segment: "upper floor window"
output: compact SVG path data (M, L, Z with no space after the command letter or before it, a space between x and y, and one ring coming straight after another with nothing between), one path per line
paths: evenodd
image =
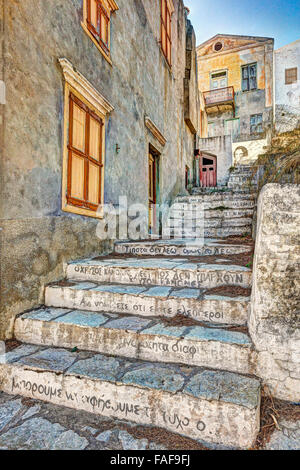
M227 87L228 79L227 75L227 71L218 71L220 72L215 72L211 74L211 90L225 88Z
M172 50L171 31L171 21L172 15L174 11L174 7L172 1L173 0L161 0L161 48L164 55L169 65L171 66L172 59L172 55L171 48Z
M297 73L297 67L293 68L285 69L285 84L290 84L297 83L297 78L298 80Z
M110 27L111 13L117 10L118 7L114 0L84 0L84 20L82 25L91 38L106 58L110 61Z
M255 134L261 134L263 131L263 115L261 114L255 114L257 115L252 115L250 118L250 132L252 135Z
M242 91L247 91L256 90L257 88L257 64L255 63L256 64L245 65L247 66L242 66Z

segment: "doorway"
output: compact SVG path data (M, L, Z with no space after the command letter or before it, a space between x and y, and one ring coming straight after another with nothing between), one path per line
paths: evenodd
M217 185L217 157L213 155L209 154L201 153L199 161L200 171L200 186L203 187L216 187Z
M156 205L159 201L159 160L160 158L158 153L150 145L148 158L149 160L149 234L153 234L159 231L158 222L159 216Z

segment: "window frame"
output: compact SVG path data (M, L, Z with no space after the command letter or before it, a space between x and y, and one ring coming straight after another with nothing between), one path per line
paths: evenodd
M242 92L249 92L258 90L258 67L257 62L253 63L247 64L241 66L241 86ZM251 77L250 70L250 68L255 66L255 72L256 70L255 79L255 88L251 88L251 84L250 80L254 77ZM248 82L247 89L244 89L244 81L247 80ZM242 72L247 69L247 77L244 77L244 73Z
M68 137L68 160L67 183L67 189L66 196L67 204L76 207L96 212L102 202L102 185L104 168L103 159L103 130L104 126L103 119L99 116L88 106L71 91L69 92L69 119L68 126L69 130ZM73 126L74 104L75 104L86 113L85 122L85 150L84 152L73 146ZM76 155L84 160L84 186L83 191L84 195L83 199L74 198L72 195L72 167L73 155ZM99 187L98 202L97 204L93 203L88 200L89 190L89 171L90 163L98 167L99 175ZM99 160L94 159L90 154L90 120L91 118L98 122L100 126L99 155Z
M111 113L114 111L114 107L73 65L72 63L65 58L59 58L58 61L61 67L64 80L64 106L63 129L63 146L62 151L63 155L62 162L62 189L61 193L62 199L62 211L99 219L103 218L104 214L103 204L104 198L105 157L105 148L106 121ZM103 168L101 182L101 204L96 212L85 208L77 207L67 203L68 162L69 151L68 147L69 141L69 112L70 114L69 97L71 92L103 121L102 141L102 160Z
M116 0L95 0L97 4L97 14L99 29L99 34L94 27L91 21L91 0L83 0L83 21L80 23L86 34L87 34L110 65L112 65L111 56L111 17L112 13L118 10L119 8L115 1ZM107 29L107 43L103 42L101 35L102 26L101 19L103 15L105 18Z
M160 0L160 47L164 57L167 63L170 68L172 67L172 16L174 12L174 6L172 0ZM163 30L165 33L165 46L163 43ZM169 56L168 53L168 46L169 48ZM164 15L162 14L164 10ZM165 16L165 21L164 19Z
M227 88L228 86L228 69L219 69L221 70L216 70L212 72L210 72L210 91L218 90L223 88ZM226 81L226 83L225 87L215 88L213 88L213 84L216 79L218 79L219 78L215 76L217 75L221 75L222 73L222 75ZM218 77L221 78L221 77L222 76Z
M296 66L297 67L286 68L285 71L285 85L289 85L297 83L298 79L298 67ZM292 73L294 73L295 77L294 79L288 78L288 75Z
M263 128L263 113L258 113L256 114L250 115L250 135L260 135L264 133ZM258 131L253 132L252 129L254 125L255 124L251 124L251 122L252 118L257 117L260 116L261 118L261 123L255 125L257 128L257 125L261 125L262 129L261 131L257 132Z

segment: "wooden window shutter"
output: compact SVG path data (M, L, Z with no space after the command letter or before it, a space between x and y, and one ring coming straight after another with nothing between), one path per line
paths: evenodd
M298 72L297 67L293 68L287 69L285 71L285 84L292 84L297 82L298 76L297 78Z
M81 101L76 96L71 93L70 96L69 124L68 169L67 202L71 205L96 211L101 201L101 181L103 168L102 157L102 141L103 123L101 119Z
M89 30L97 41L106 54L109 54L109 30L110 16L110 12L106 11L105 7L103 5L102 0L87 0L87 25Z
M171 65L171 49L172 45L171 38L171 12L169 11L168 4L167 0L161 0L161 48L164 55L169 65Z

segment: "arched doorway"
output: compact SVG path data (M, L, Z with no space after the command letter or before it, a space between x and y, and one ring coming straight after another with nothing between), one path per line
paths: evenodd
M204 152L200 152L199 164L200 182L200 187L217 187L217 157L212 154Z

